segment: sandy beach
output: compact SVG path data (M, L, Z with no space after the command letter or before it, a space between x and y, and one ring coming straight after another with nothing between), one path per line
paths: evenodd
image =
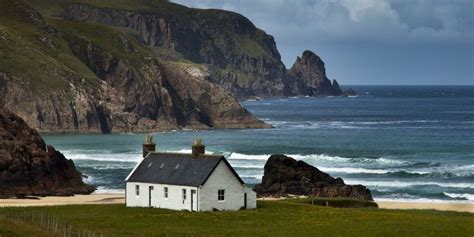
M411 202L381 201L377 201L379 208L392 209L431 209L444 211L448 211L469 212L474 213L474 204L464 203L444 203L422 202Z
M125 198L124 194L92 194L90 195L78 195L67 197L57 197L53 196L49 197L44 197L36 199L0 199L0 207L17 206L44 206L67 205L92 204L125 204Z
M0 199L0 207L17 206L43 206L66 205L95 204L125 204L125 198L124 194L115 193L105 194L107 193L102 194L81 195L77 195L70 197L46 197L35 199ZM381 201L377 201L379 208L390 209L431 209L445 211L469 212L474 213L474 204L466 203L446 203L424 202L411 202ZM281 199L266 198L260 200L279 200Z

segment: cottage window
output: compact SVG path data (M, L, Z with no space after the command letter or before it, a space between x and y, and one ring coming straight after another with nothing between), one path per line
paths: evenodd
M186 199L186 189L182 189L182 191L183 203Z
M218 201L224 201L225 199L225 191L224 189L220 189L219 191L218 189Z
M164 198L166 198L167 200L168 196L168 187L164 187Z
M136 196L139 196L139 191L140 193L139 186L140 185L136 185L135 188Z

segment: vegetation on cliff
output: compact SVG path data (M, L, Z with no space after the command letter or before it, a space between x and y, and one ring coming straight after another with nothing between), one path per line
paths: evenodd
M0 0L0 92L0 105L8 108L26 120L27 123L42 132L142 132L186 128L259 128L267 126L239 105L238 101L220 87L211 83L205 79L208 75L207 71L189 61L184 60L177 63L161 59L153 47L142 43L127 30L98 24L43 17L34 9L19 0ZM53 10L56 4L51 4Z
M28 124L42 132L95 132L99 133L126 132L144 132L188 128L206 129L213 128L256 128L269 127L246 111L234 97L242 98L255 96L340 95L341 91L337 82L331 83L327 78L322 60L313 54L306 58L319 60L299 60L288 73L282 62L273 37L257 27L246 18L236 13L219 10L192 9L163 0L61 0L0 0L0 106L4 106L23 118Z

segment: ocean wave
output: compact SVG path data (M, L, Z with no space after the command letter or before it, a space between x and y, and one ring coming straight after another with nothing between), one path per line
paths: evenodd
M344 181L348 184L360 184L371 187L389 187L400 188L404 187L421 186L436 186L450 188L467 188L474 189L474 183L453 183L431 182L413 182L391 181L379 181L359 180L347 179Z
M285 155L299 160L307 161L311 163L310 161L325 161L339 163L337 164L344 163L377 163L384 166L391 165L397 165L408 164L409 162L389 158L381 157L377 158L359 157L349 157L333 156L325 154L310 154L306 155L298 154L287 154ZM259 160L266 161L272 155L268 154L264 154L254 155L238 153L233 153L228 154L226 159L233 160Z
M66 158L74 160L86 160L97 161L120 162L131 162L135 163L140 161L142 158L142 154L137 152L122 153L112 152L105 149L103 153L101 150L89 150L86 152L79 152L82 150L65 150L67 151L62 151ZM181 149L179 150L166 150L160 151L166 153L182 153L184 154L193 152L191 149ZM215 152L211 151L206 151L206 154L215 154Z
M262 165L233 165L232 163L232 167L236 169L262 169L265 167Z
M385 126L394 127L391 125L400 126L406 128L411 125L421 125L417 128L424 128L429 125L442 123L446 123L446 121L438 120L401 120L379 121L296 121L274 120L268 118L263 120L277 128L297 128L312 129L321 128L350 129L374 129L374 126ZM448 121L453 125L457 125L466 123L463 121ZM443 125L444 127L447 125Z
M136 163L142 159L141 154L137 153L132 153L126 154L128 153L107 154L83 154L71 153L68 151L64 151L63 154L64 154L66 158L74 160L84 160L101 161L122 162L132 162Z
M451 198L457 199L461 199L465 200L474 201L474 194L469 194L465 193L461 194L455 193L450 193L444 192L443 194Z
M389 171L378 169L369 169L361 168L343 167L316 167L319 169L324 172L331 173L331 172L338 173L348 173L352 174L356 173L373 174L385 174L389 172Z
M376 202L398 202L417 203L454 203L459 204L466 203L470 204L472 203L471 201L463 200L452 200L434 199L418 197L419 196L415 197L408 198L400 197L383 197L379 198L375 197L374 200Z
M95 192L94 190L94 194L106 194L104 193L111 194L125 194L125 189L112 189L100 186L99 186Z
M122 169L129 170L134 168L135 164L136 163L127 162L126 163L110 164L111 163L101 164L91 164L83 163L77 164L78 167L82 169L83 168L88 168L96 170L115 170Z

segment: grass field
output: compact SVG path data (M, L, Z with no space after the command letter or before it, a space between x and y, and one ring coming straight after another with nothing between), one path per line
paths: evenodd
M50 234L31 224L21 222L13 223L1 216L6 213L30 211L43 212L54 216L63 221L73 224L75 228L85 229L108 236L474 236L474 214L454 212L403 210L388 210L372 208L338 208L310 205L303 201L286 201L258 201L259 209L230 212L214 212L192 213L158 209L138 208L127 208L122 205L90 205L14 208L8 208L0 209L0 236L50 236Z

